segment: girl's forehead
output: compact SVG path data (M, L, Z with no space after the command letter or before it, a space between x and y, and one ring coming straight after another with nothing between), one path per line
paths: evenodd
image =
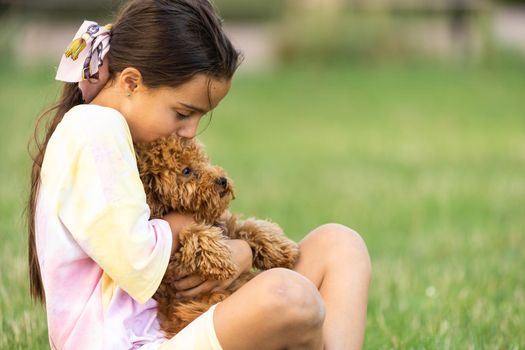
M175 103L181 107L203 113L205 113L216 107L229 91L231 84L231 79L227 80L210 78L203 74L197 74L189 81L177 87L165 87L161 88L162 98Z

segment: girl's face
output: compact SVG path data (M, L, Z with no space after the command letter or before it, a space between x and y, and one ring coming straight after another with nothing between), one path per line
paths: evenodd
M128 123L133 141L138 142L148 142L176 133L179 137L192 138L196 135L199 122L205 114L217 106L229 91L231 84L231 80L219 80L211 78L202 73L196 75L189 81L175 88L170 87L148 88L142 83L142 78L139 71L134 68L126 68L116 76L116 83L103 89L91 103L112 107L120 111Z

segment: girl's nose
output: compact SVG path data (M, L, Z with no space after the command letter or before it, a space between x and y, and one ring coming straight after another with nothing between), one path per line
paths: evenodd
M184 138L192 138L196 136L198 125L198 120L197 118L197 122L182 126L182 127L177 130L177 136Z

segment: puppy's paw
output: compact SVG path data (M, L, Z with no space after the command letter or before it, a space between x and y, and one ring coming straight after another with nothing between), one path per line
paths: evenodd
M185 227L180 231L179 236L181 246L178 258L181 267L189 273L197 273L206 279L225 280L234 277L237 272L237 267L233 262L230 249L224 242L225 237L222 233L221 228L199 223L195 223Z
M254 267L262 270L266 270L271 268L278 267L293 268L299 256L299 249L298 244L286 237L281 228L276 224L271 221L251 218L240 222L235 234L235 238L243 239L248 242L254 254Z
M228 211L225 211L221 216L220 218L215 221L213 225L219 227L223 230L223 235L233 239L237 224L238 219L236 215L232 214Z

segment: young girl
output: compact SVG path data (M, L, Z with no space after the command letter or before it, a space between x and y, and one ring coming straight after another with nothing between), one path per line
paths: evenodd
M34 159L29 207L29 266L32 297L46 305L50 345L54 349L316 349L358 349L363 343L371 264L365 244L357 233L342 225L328 224L316 228L300 242L301 256L294 270L274 269L263 272L221 303L216 304L171 339L163 338L156 316L156 302L152 298L164 275L171 252L178 249L178 231L194 220L188 214L170 213L160 219L149 220L150 213L135 161L133 141L150 141L173 133L182 138L194 138L201 117L217 106L229 91L233 74L240 62L240 56L225 35L219 18L207 0L132 0L121 8L113 25L102 26L85 20L58 66L57 79L66 81L60 101L44 114L56 110ZM203 280L199 275L179 276L175 287L183 297L227 287L232 281ZM240 272L251 269L252 252L245 241L227 241Z

